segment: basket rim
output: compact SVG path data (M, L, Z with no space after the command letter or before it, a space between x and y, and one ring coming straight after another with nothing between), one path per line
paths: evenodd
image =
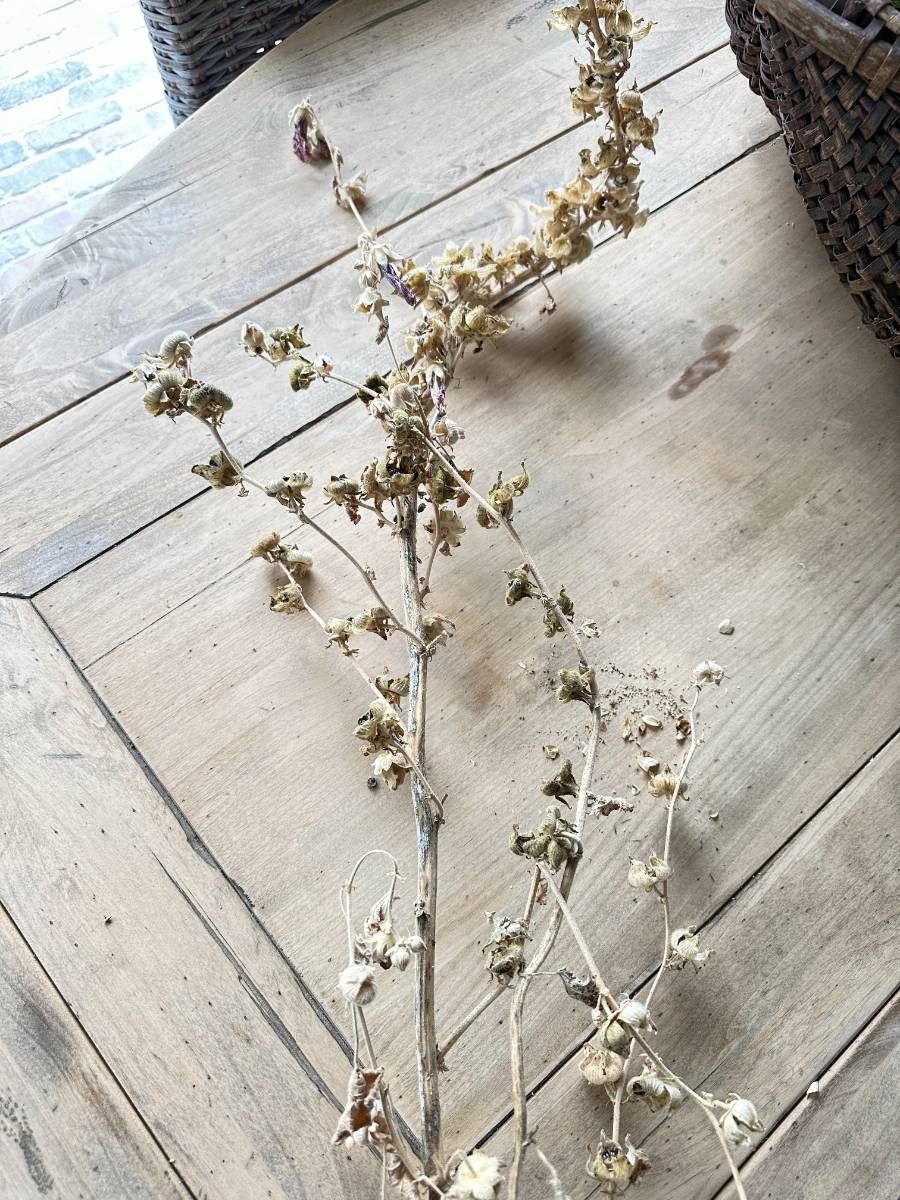
M879 97L886 89L900 94L900 11L888 0L863 0L864 7L872 19L865 28L832 11L827 0L755 0L755 7L788 29L817 50L831 57L872 85L871 90Z

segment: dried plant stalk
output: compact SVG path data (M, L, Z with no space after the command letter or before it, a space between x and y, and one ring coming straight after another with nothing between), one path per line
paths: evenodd
M369 850L340 890L349 959L337 982L353 1026L353 1059L347 1102L333 1140L371 1146L382 1160L382 1191L391 1186L404 1200L497 1200L504 1185L509 1200L520 1198L529 1145L556 1200L568 1198L562 1174L571 1168L535 1145L528 1121L524 1027L527 998L536 977L552 977L588 1008L596 1031L577 1066L586 1084L605 1087L610 1099L612 1137L601 1132L586 1169L609 1196L625 1193L650 1167L647 1157L621 1132L628 1100L671 1113L687 1098L710 1120L741 1197L745 1195L732 1150L762 1126L751 1102L731 1093L724 1101L693 1089L669 1069L649 1038L655 1031L650 1010L667 969L701 968L710 957L692 925L673 930L669 885L673 826L697 744L695 711L702 689L719 684L725 670L709 660L696 667L694 699L676 721L677 738L689 741L680 768L673 772L643 750L638 761L652 796L664 798L666 814L662 856L629 861L627 883L661 901L664 952L645 999L612 994L571 899L590 817L630 813L635 802L590 791L611 698L604 699L586 644L592 623L577 629L566 588L552 589L523 537L514 515L530 481L527 469L477 489L457 457L464 430L448 410L447 393L466 354L498 340L510 326L500 307L514 292L538 282L550 293L546 279L590 255L593 227L604 225L627 236L642 225L638 151L653 151L658 118L646 115L638 88L625 82L634 45L651 27L633 19L622 0L582 0L551 12L550 29L571 31L583 53L570 101L577 115L600 130L595 145L582 149L575 177L548 192L531 238L519 237L500 248L450 245L426 266L388 247L365 220L366 172L345 179L343 157L307 99L290 112L293 149L303 163L330 163L335 200L359 225L358 293L354 308L373 323L375 344L386 346L392 367L361 382L349 380L325 354L309 356L300 324L267 331L250 321L241 331L244 350L272 365L286 364L290 388L301 393L318 380L352 387L384 436L383 453L354 474L333 475L323 488L330 510L397 542L400 608L342 537L305 510L313 479L303 468L267 483L250 477L222 431L233 401L221 388L192 376L193 338L177 330L135 370L151 415L190 416L204 426L217 447L209 460L192 468L214 488L259 491L350 565L370 606L354 614L328 617L313 608L303 587L313 556L274 532L262 536L250 553L280 570L283 581L269 600L273 612L306 615L357 674L371 700L353 732L375 775L390 789L408 786L416 839L416 897L403 934L395 913L396 860L386 849ZM476 986L467 1014L440 1042L435 1019L439 837L448 799L431 785L426 754L427 688L433 661L456 631L454 623L431 607L436 564L458 547L467 527L460 514L468 503L478 525L504 531L520 564L506 571L506 604L536 601L547 637L562 636L572 648L572 665L558 672L557 700L585 708L589 729L579 776L568 760L540 788L552 801L530 832L513 827L509 849L531 863L521 916L489 914L492 936L485 950L491 988ZM466 1034L493 1003L509 994L514 1145L506 1179L499 1158L464 1146L447 1155L442 1133L440 1073L464 1060ZM417 1147L404 1137L367 1021L366 1008L377 999L377 968L402 971L414 970L414 1025L420 1134ZM375 855L391 863L390 884L359 926L352 909L359 867ZM358 661L359 641L373 636L405 643L406 674L372 674ZM589 972L581 979L564 967L545 971L564 921L569 925ZM398 352L389 313L392 303L416 313ZM637 720L638 735L662 721L645 713ZM629 716L623 734L638 747ZM635 1074L634 1050L642 1051L643 1069Z

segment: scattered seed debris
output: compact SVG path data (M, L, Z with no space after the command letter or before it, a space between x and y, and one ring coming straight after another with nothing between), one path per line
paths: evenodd
M735 627L733 623L729 618L726 618L721 621L718 627L719 634L730 635L734 633Z
M643 755L638 761L638 766L641 771L648 775L653 772L659 769L660 765L660 761L654 757L649 755Z
M712 809L708 809L708 815L711 820L718 820L719 816L718 810Z
M558 758L560 753L558 745L554 744L545 744L543 747L543 752L546 758L550 760L554 760Z

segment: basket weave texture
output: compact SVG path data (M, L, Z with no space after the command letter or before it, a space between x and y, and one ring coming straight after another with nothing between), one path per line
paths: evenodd
M834 267L862 310L864 322L895 356L900 357L900 8L890 0L726 0L726 13L738 66L781 125L798 189Z
M171 112L177 124L189 116L268 50L330 4L333 0L139 0Z

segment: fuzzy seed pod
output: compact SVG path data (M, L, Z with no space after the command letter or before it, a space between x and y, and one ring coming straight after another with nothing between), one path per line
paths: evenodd
M295 583L288 583L279 589L270 599L270 608L273 612L284 613L304 611L305 604L300 586Z
M339 976L338 987L349 1003L360 1006L366 1005L374 999L376 991L374 980L375 976L372 968L362 963L354 963L348 965Z
M190 334L182 330L178 330L166 336L161 342L158 355L154 361L159 367L176 367L185 368L192 354L193 339Z
M280 543L280 534L274 532L264 535L251 547L249 552L252 557L267 557L277 549Z

